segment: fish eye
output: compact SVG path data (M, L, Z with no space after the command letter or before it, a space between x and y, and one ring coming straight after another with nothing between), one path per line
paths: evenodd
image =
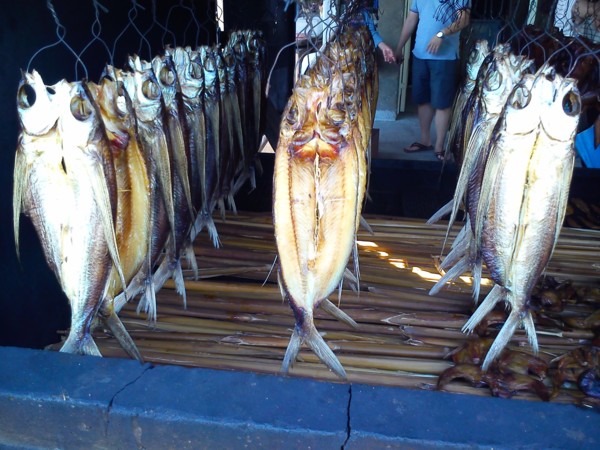
M287 122L291 125L295 124L297 122L298 118L298 112L297 108L294 106L289 109L288 113L285 118Z
M581 109L581 104L580 97L574 91L570 91L562 98L562 106L563 110L568 116L572 117L579 116Z
M516 86L511 95L510 104L513 108L518 109L523 109L528 106L531 100L531 93L529 89L521 84Z
M92 108L90 102L85 98L80 95L75 95L71 100L70 105L70 109L72 114L76 119L80 121L84 121L90 117L92 113Z
M56 93L55 89L54 88L50 86L46 86L46 92L51 95L55 95Z
M167 66L163 66L160 71L160 72L159 76L162 83L167 86L172 86L175 81L175 76L172 70L170 70Z
M27 84L23 84L20 88L17 96L18 102L18 106L23 109L29 108L35 104L36 100L36 95L35 91L31 85Z
M150 99L151 100L156 100L159 96L159 89L156 83L149 79L145 80L142 86L142 92L146 98Z

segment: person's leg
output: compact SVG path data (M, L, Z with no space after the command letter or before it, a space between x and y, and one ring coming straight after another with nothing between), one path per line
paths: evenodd
M448 108L435 110L435 120L436 140L434 150L435 154L441 159L443 158L444 150L444 144L449 125L452 112L452 108L450 107Z
M418 104L418 116L420 128L420 142L426 146L430 146L432 142L431 139L431 126L433 119L435 111L430 103ZM437 131L437 118L436 120L436 133Z
M431 94L430 87L430 75L428 65L428 61L413 57L412 74L412 101L417 104L418 112L418 116L420 127L420 141L412 144L404 150L408 152L427 150L431 145L431 127L434 111L430 103Z
M436 139L434 151L439 159L443 159L445 141L452 113L452 107L456 93L457 84L456 81L457 60L441 60L433 61L430 62L431 74L431 103L432 107L435 111L435 121Z

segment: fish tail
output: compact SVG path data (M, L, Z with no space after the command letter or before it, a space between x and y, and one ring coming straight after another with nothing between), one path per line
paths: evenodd
M476 304L479 298L480 292L481 283L482 269L482 262L480 258L477 258L474 263L472 271L473 285L473 298Z
M78 336L78 333L74 333L72 329L60 350L60 352L83 355L102 356L97 346L89 332L84 333L83 336Z
M452 246L451 250L446 257L445 257L440 265L440 269L447 271L459 261L467 256L468 249L472 240L472 235L470 231L466 232L461 231L455 240Z
M539 352L539 349L535 327L532 315L530 311L526 311L523 320L522 318L522 323L524 328L530 344L536 354Z
M314 325L312 314L305 312L302 316L299 323L296 324L285 354L282 366L282 372L286 374L296 358L303 343L308 345L322 362L341 378L346 379L347 377L345 370L333 352L325 342Z
M141 363L145 362L136 345L119 318L113 309L112 311L101 311L101 317L103 322L110 330L121 346L127 353L127 354Z
M345 323L351 327L356 329L360 326L346 313L335 305L329 300L325 298L322 302L320 306L323 310L341 322Z
M520 323L521 324L524 311L518 310L512 310L509 316L490 348L482 365L482 370L487 371L492 362L497 358L507 345Z
M445 216L451 214L453 209L454 199L451 199L448 203L441 207L437 212L432 215L430 219L426 222L426 224L431 225L436 223L440 220Z
M145 286L144 293L138 304L136 311L138 314L142 311L146 312L147 314L148 321L152 323L156 322L157 315L156 306L156 295L154 279L151 275L150 277L145 280Z
M475 328L505 295L504 289L500 285L495 285L478 308L469 319L462 328L462 331L466 333L471 333Z
M225 220L226 216L226 212L225 201L224 197L220 197L217 202L217 205L222 219Z
M175 268L173 270L173 277L175 284L175 288L177 293L182 296L183 301L184 309L187 309L187 301L185 285L181 263L178 258Z
M229 209L231 210L234 215L237 215L237 209L233 193L229 193L227 197L227 201Z
M466 256L461 259L448 271L443 275L429 291L429 295L435 295L445 286L447 282L451 282L470 269L471 265L470 259Z
M210 214L204 213L206 212L201 212L196 219L194 226L197 235L199 233L205 228L206 228L212 240L213 244L215 248L220 248L220 243L218 233L214 222Z
M190 239L186 244L184 251L184 255L190 266L193 274L193 279L196 280L198 279L198 267L196 258L193 245Z

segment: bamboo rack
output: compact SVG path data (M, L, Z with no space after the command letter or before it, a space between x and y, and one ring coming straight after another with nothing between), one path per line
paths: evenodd
M446 222L428 227L422 220L367 216L367 221L374 231L372 235L361 229L358 234L359 247L360 287L345 281L341 295L337 291L329 297L359 324L357 330L337 321L321 310L316 311L315 324L348 372L348 382L434 390L439 373L454 365L447 355L470 339L460 330L475 308L469 277L443 289L437 296L429 296L428 291L439 277L436 265L446 233ZM157 296L158 320L153 324L148 323L144 315L136 313L137 300L132 301L120 312L120 316L146 361L154 363L278 374L294 324L292 310L282 301L274 266L276 253L271 214L241 213L216 222L222 247L215 249L206 235L201 233L194 244L200 275L197 281L191 280L191 271L186 271L187 309L169 281ZM600 231L564 228L546 272L559 280L571 280L578 286L600 287ZM588 330L559 331L538 325L540 356L548 361L591 341L593 334ZM304 349L289 375L339 382L343 382L327 369L310 350ZM96 331L95 339L103 355L109 357L126 357L116 340L102 331ZM444 387L446 391L488 396L489 390L455 380ZM577 389L564 388L552 401L570 403L578 402L582 395ZM525 334L519 330L511 342L512 347L529 352ZM593 312L592 307L578 306L569 310L569 314L583 319ZM514 397L539 400L534 393L522 392ZM492 286L492 282L484 282L480 301ZM451 230L448 244L459 230L460 224Z

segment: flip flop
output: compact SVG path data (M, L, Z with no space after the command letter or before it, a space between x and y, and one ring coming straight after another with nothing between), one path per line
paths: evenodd
M445 159L445 155L444 152L434 152L434 153L438 160L443 161Z
M411 153L423 151L428 151L433 150L434 147L431 145L427 146L422 144L418 142L414 142L409 146L404 148L404 152L409 153Z

